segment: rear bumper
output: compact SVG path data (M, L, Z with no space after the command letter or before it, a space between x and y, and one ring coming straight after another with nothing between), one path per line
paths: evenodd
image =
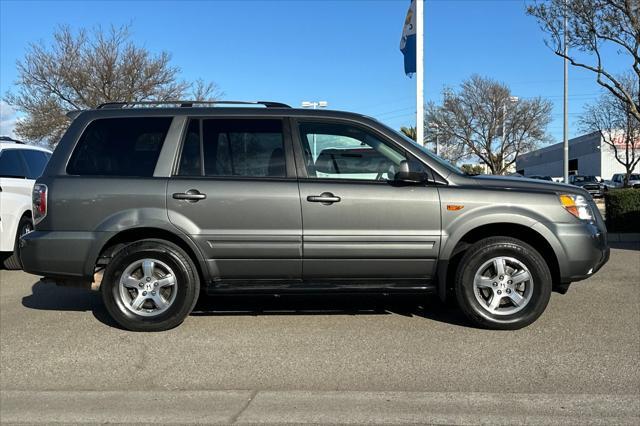
M34 231L27 234L20 239L20 256L24 271L36 275L51 277L62 277L73 279L91 280L97 256L96 247L100 247L100 242L109 237L106 232L74 232Z

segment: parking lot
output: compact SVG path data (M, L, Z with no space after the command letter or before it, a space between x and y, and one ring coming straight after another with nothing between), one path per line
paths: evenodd
M0 417L3 422L44 422L53 419L63 422L128 422L133 421L273 423L308 421L326 423L364 423L375 420L390 423L467 423L471 422L506 423L636 423L640 416L640 244L622 244L613 249L610 261L596 277L573 285L566 295L554 294L545 314L529 328L512 332L487 331L473 328L450 306L441 306L437 298L403 297L230 297L202 300L184 324L168 332L147 334L123 331L110 320L97 293L39 283L37 277L20 272L0 271L1 402Z

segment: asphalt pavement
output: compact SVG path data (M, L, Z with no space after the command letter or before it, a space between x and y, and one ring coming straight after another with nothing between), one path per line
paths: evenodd
M95 422L240 423L320 423L555 424L640 424L640 244L617 244L609 263L593 278L574 284L566 295L553 294L547 310L535 324L518 331L491 331L474 328L450 305L442 305L436 297L309 297L238 297L206 298L199 302L194 313L179 327L163 333L135 333L122 330L109 318L97 292L38 283L38 277L15 271L0 271L0 421L7 423Z

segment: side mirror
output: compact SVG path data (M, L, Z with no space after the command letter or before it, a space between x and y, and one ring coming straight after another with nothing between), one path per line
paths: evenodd
M395 175L395 181L404 183L415 184L424 183L426 180L426 175L422 172L411 171L409 163L405 160L402 160L399 166L399 170Z

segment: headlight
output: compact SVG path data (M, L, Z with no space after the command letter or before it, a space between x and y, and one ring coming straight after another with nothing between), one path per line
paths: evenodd
M585 197L581 195L567 194L560 194L559 197L561 203L566 210L574 216L579 219L587 221L594 221L594 215L590 205Z

